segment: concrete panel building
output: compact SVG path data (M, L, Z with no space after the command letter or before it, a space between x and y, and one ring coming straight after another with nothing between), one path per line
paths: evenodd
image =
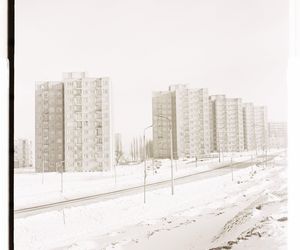
M32 167L32 144L30 140L24 139L18 139L14 140L14 168L19 168Z
M56 171L57 165L64 161L64 90L62 82L40 82L36 84L35 99L35 167L37 172L47 172Z
M190 157L190 141L189 110L189 91L186 85L182 84L178 84L169 86L169 91L172 97L172 111L173 145L173 150L176 158Z
M154 158L170 158L170 149L169 120L172 127L173 143L173 155L175 158L192 157L201 157L210 152L209 115L209 106L207 89L189 89L187 85L178 84L169 86L169 91L158 92L154 92L152 100L153 122L153 142ZM169 118L167 119L161 117L161 116Z
M210 153L210 133L209 110L209 98L207 89L188 89L188 105L189 109L188 113L189 131L189 151L188 155L191 157L195 157L200 158Z
M112 145L111 102L111 94L109 80L108 78L94 78L86 77L85 73L81 72L77 73L65 73L61 82L49 82L37 84L36 89L36 171L41 172L44 168L44 171L56 171L56 163L63 165L65 171L99 171L111 169L113 152Z
M211 147L211 151L227 151L227 135L226 130L227 132L226 111L226 99L225 95L213 95L209 97L210 107L210 133Z
M243 113L242 100L239 98L228 98L224 95L214 95L210 97L210 123L211 147L212 151L237 152L244 150L244 136L243 117Z
M254 114L255 134L255 146L257 150L262 150L266 148L268 143L268 130L267 111L267 107L263 106L254 106Z
M287 146L287 123L285 122L269 122L268 125L268 134L269 138L268 140L269 144L269 148L286 148Z
M154 158L170 158L171 153L170 140L171 142L170 133L170 126L172 126L173 138L173 156L176 157L177 146L177 142L175 137L176 133L175 122L175 115L172 108L172 93L168 91L161 91L157 92L153 92L152 99L152 113L153 135L153 152Z
M86 77L85 73L82 72L78 73L65 73L63 81L64 83L64 104L65 110L64 114L65 122L65 171L96 171L109 170L112 163L112 141L110 95L110 87L108 78L96 78Z
M251 103L244 103L243 106L243 112L244 132L244 140L245 150L254 150L256 149L255 136L254 109L254 105Z

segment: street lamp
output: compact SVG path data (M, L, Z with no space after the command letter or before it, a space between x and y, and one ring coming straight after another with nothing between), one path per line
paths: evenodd
M147 169L147 162L145 161L147 161L146 157L147 159L146 154L146 130L152 127L154 125L151 125L147 127L144 130L143 140L144 148L144 203L146 203L146 185Z
M174 180L173 163L173 142L172 129L172 125L171 120L167 117L161 115L157 115L157 117L163 118L167 120L169 124L170 140L170 151L171 167L171 192L173 196L174 194Z

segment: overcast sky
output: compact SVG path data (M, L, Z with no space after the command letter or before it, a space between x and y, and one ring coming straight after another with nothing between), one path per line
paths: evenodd
M124 143L129 142L132 137L142 133L143 128L151 124L151 98L153 90L166 90L168 85L182 83L199 88L207 87L210 94L225 94L229 97L240 97L246 102L268 106L269 120L279 121L286 120L286 74L288 55L288 1L282 0L129 0L16 0L15 97L15 136L28 138L34 141L34 101L35 81L44 80L61 80L62 72L75 71L85 71L92 77L109 76L113 87L114 131L122 133Z

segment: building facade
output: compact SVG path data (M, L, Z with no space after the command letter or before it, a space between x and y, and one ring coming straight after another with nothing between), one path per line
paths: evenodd
M234 152L244 151L244 136L243 117L243 113L242 100L239 98L228 98L224 95L213 95L209 97L210 107L210 124L211 146L211 151Z
M209 98L207 89L188 89L188 109L189 107L188 113L189 143L188 150L189 148L188 157L195 157L200 158L210 153L210 133L209 110Z
M32 144L30 140L24 139L18 139L14 140L14 168L19 168L32 167Z
M108 78L94 78L86 77L85 73L81 72L64 73L62 82L56 83L42 83L37 85L36 92L36 155L37 171L56 171L57 165L63 166L64 171L101 171L110 169L112 162L112 135L111 112L111 94L109 80Z
M35 167L37 172L49 172L56 171L58 164L63 165L64 157L64 90L62 82L40 82L36 84L35 101Z
M254 105L251 103L244 103L243 106L243 112L244 132L244 144L245 150L255 150L256 146L255 145L255 129L254 110Z
M287 126L286 122L269 122L268 125L269 146L271 148L286 148L287 146Z
M177 84L179 85L171 85L168 91L154 92L152 100L153 124L153 152L155 158L170 158L170 125L172 129L173 153L173 158L196 157L201 157L210 152L209 116L209 106L207 89L189 89L187 85Z
M267 107L263 106L254 106L254 114L255 134L255 146L256 150L263 150L267 148L268 146L268 136L267 111Z
M172 103L174 98L171 92L167 91L161 91L157 92L153 92L152 99L152 113L153 135L153 152L154 158L170 158L171 154L171 149L170 144L171 142L170 129L172 126L173 140L173 157L176 157L175 153L177 150L177 142L175 137L176 133L175 124L175 120L173 116L175 116Z
M65 111L64 115L65 121L65 167L66 171L96 171L109 170L112 163L112 135L111 126L110 87L108 78L94 78L86 77L85 73L68 73L64 74L64 99Z

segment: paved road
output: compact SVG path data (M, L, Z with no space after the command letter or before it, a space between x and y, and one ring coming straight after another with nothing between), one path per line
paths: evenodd
M138 193L143 192L143 185L140 185L119 190L82 197L42 205L20 209L14 211L14 218L21 218L36 214L50 211L63 209L69 207L80 206L101 201L118 198L119 197L131 195ZM176 194L176 185L178 185L186 183L214 177L230 173L233 169L237 169L246 168L257 163L262 164L265 160L265 155L261 155L257 157L260 161L254 160L256 161L247 160L239 162L236 162L232 164L228 164L209 170L178 177L174 180L175 186L175 196ZM165 180L157 182L153 183L146 184L147 191L154 190L170 186L170 180ZM268 162L280 154L280 153L268 155Z

